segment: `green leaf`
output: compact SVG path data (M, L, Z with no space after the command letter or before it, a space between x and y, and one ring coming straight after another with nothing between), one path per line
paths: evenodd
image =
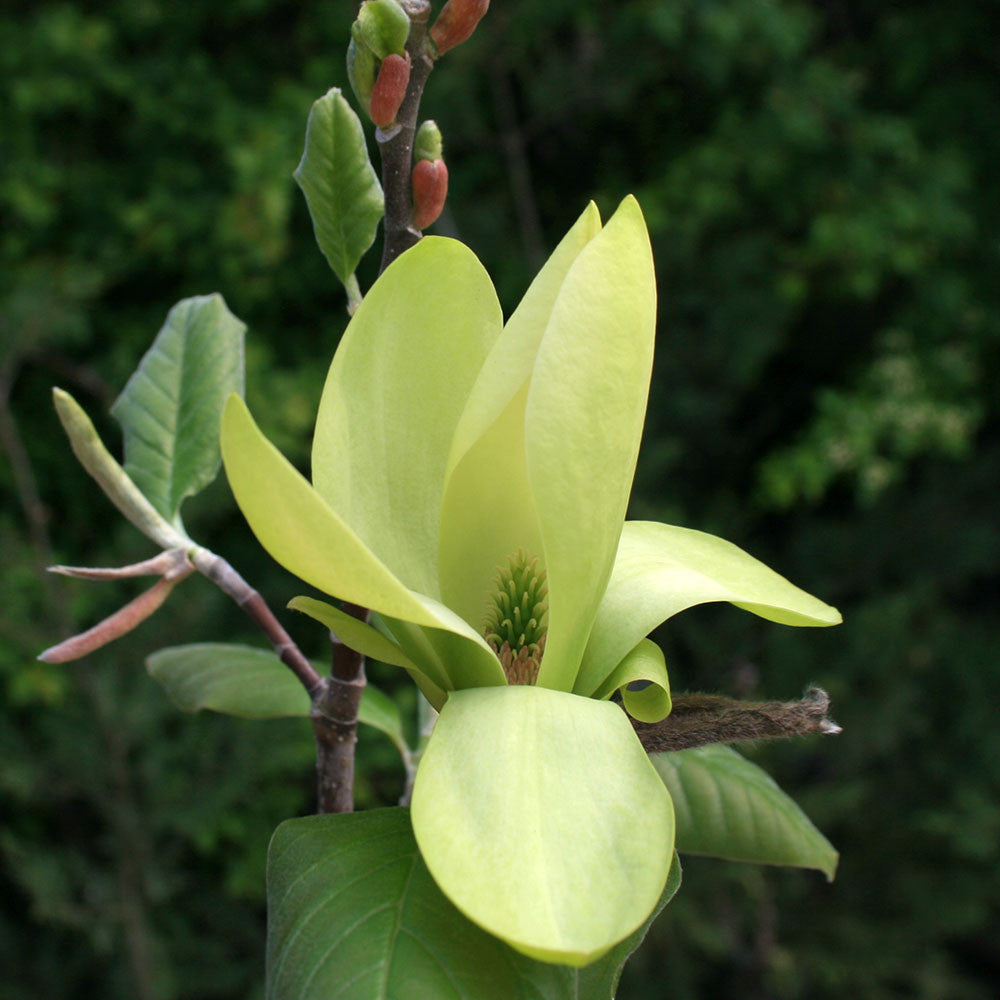
M678 851L739 861L812 868L822 871L832 881L837 867L838 853L793 800L761 769L727 746L713 745L672 753L652 755L651 759L673 799L676 814Z
M314 103L308 119L304 152L294 176L305 196L312 219L317 242L332 269L345 286L352 277L360 259L373 243L379 221L384 213L384 198L377 176L370 160L361 122L338 88L333 88Z
M168 647L151 654L146 661L148 673L163 685L172 701L182 710L192 712L204 709L237 716L257 719L309 715L310 699L297 678L271 651L233 644L200 643Z
M794 626L830 626L842 621L839 612L799 588L733 544L718 537L695 530L653 522L634 521L624 525L612 574L597 614L574 690L586 696L601 687L610 670L644 637L666 619L686 609L707 602L726 601L769 620Z
M420 857L406 809L393 808L336 816L314 816L286 821L276 830L268 852L268 888L267 995L270 1000L410 1000L611 1000L626 958L641 941L653 917L599 961L581 970L548 964L521 955L467 920L441 893ZM666 905L680 884L680 867L675 858L667 885L655 911Z
M222 449L226 472L236 500L259 541L282 566L321 591L401 620L457 633L465 654L452 660L480 684L505 684L505 677L496 656L479 634L460 618L433 598L408 589L261 433L242 400L234 395L227 404L222 422Z
M578 967L594 961L636 930L652 912L666 882L673 851L673 815L670 800L621 708L614 704L529 685L454 691L445 703L420 764L412 798L412 824L425 861L440 888L471 920L531 957Z
M53 398L58 416L70 441L73 452L81 464L125 517L144 534L165 549L189 547L191 540L162 517L110 453L101 440L87 414L71 395L63 390L54 387Z
M309 698L299 681L272 651L234 644L203 643L169 647L158 651L147 657L146 664L149 674L162 684L171 700L182 710L192 712L204 709L246 718L307 717L310 710ZM397 706L386 694L369 684L365 688L359 708L359 721L386 734L402 753L406 747L400 714ZM322 672L321 664L313 665Z
M549 589L549 630L537 684L561 690L572 690L593 619L611 571L632 483L645 411L651 369L656 312L656 293L651 250L643 216L634 198L628 197L605 226L578 254L560 289L535 361L525 412L527 469L541 527ZM615 665L636 643L639 637L613 661Z
M230 312L220 294L184 299L172 308L164 325L111 410L122 426L125 440L125 470L163 518L176 523L181 502L213 481L219 470L219 422L227 396L244 391L244 324Z

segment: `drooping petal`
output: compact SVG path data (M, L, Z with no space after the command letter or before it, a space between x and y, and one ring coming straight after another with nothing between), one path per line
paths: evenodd
M639 640L672 615L699 604L724 600L762 617L783 624L801 626L830 626L842 621L839 612L799 588L733 544L715 536L694 530L657 522L626 522L612 575L597 615L574 691L586 695L602 687L610 671Z
M526 445L528 473L540 520L549 588L549 633L537 683L555 689L572 690L582 653L612 566L631 487L648 394L655 326L656 294L651 251L644 221L635 198L627 198L601 232L581 251L563 283L538 353L526 405Z
M668 676L662 649L650 640L642 639L619 663L594 693L595 698L609 698L615 691L620 689L624 706L631 716L640 721L650 723L657 722L669 715L672 706ZM634 682L644 682L643 686L636 689L628 688Z
M429 236L397 259L372 287L344 334L329 371L318 414L312 454L313 481L319 493L359 537L406 586L438 598L438 539L444 478L456 426L477 375L502 328L502 314L491 281L475 255L458 241Z
M532 366L559 290L576 257L601 228L596 206L590 205L558 246L530 286L483 365L455 432L442 510L440 572L442 600L476 626L483 618L493 573L512 555L522 549L540 557L542 553L537 517L527 478L524 444L524 412Z
M656 904L670 868L674 834L673 805L619 706L529 685L453 692L445 704L419 768L412 800L412 825L425 862L441 889L469 918L524 953L543 960L578 966L590 963L640 925Z
M246 520L265 549L285 568L321 591L386 614L432 628L454 632L463 639L462 652L470 671L483 678L482 683L505 683L501 666L483 639L452 611L432 598L406 588L261 433L242 400L234 394L227 403L222 422L222 454L231 487Z

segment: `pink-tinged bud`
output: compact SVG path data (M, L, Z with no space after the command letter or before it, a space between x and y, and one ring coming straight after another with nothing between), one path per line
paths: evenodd
M431 29L430 35L440 55L467 40L471 35L489 7L489 0L448 0Z
M411 65L409 53L402 55L390 54L382 61L377 78L372 91L369 107L371 120L379 127L386 127L393 123L405 96L411 71Z
M421 231L436 221L442 212L447 195L448 181L448 171L443 159L433 160L419 160L414 166L411 178L414 210L412 222L414 228Z

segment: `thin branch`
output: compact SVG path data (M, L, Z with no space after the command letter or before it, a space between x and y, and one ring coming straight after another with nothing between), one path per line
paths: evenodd
M226 560L207 549L198 546L189 555L196 568L236 602L258 625L268 637L276 653L284 664L290 668L306 689L313 702L323 692L326 682L316 671L272 612L262 597Z
M323 813L343 813L353 811L354 764L358 713L366 681L364 656L349 648L331 633L332 651L331 676L324 693L314 701L311 717L317 748L318 812ZM369 612L364 607L345 603L342 610L362 621L368 621Z
M430 0L403 0L403 6L412 21L406 48L410 55L412 67L406 95L397 115L396 123L387 131L377 130L376 135L382 162L382 184L385 196L384 245L380 273L398 256L419 241L421 233L412 226L412 195L411 190L412 148L423 90L434 64L428 52L427 37L427 23L430 11Z
M815 733L834 734L841 732L841 728L828 717L829 697L821 688L811 686L801 700L788 702L745 702L712 695L694 694L676 696L671 714L658 723L649 724L633 721L633 725L647 753L672 752L717 743L729 743L793 737Z

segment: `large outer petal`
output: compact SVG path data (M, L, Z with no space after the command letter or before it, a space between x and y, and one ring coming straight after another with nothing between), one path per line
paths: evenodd
M424 860L442 891L472 920L524 953L548 961L580 966L593 961L644 922L663 891L673 852L674 824L672 804L623 711L616 705L537 687L519 686L455 692L446 702L419 767L412 802L412 826Z
M451 610L430 597L408 589L379 559L262 434L241 399L234 394L227 403L222 422L222 454L231 487L245 518L261 543L278 563L311 585L331 595L422 626L450 631L463 638L461 662L469 680L483 684L504 683L502 668L484 640Z
M591 204L557 247L531 285L486 359L455 432L442 511L440 573L442 599L470 622L478 625L484 616L493 575L520 548L542 557L542 547L535 507L528 481L524 443L524 418L528 384L538 349L563 281L580 252L601 228L595 205Z
M549 586L549 632L538 684L571 691L591 626L612 568L631 487L648 394L655 329L656 290L648 236L638 203L628 197L602 231L580 252L560 290L536 360L526 407L526 449L528 473L540 520Z
M574 690L586 696L601 688L614 667L640 640L667 618L695 605L725 600L767 619L784 624L802 626L830 626L842 621L838 611L797 587L735 545L710 534L655 522L627 522L623 529L615 565L596 618Z
M438 539L444 479L456 425L481 367L502 328L502 315L491 281L472 251L457 241L429 236L396 260L372 287L345 333L330 368L319 409L312 453L313 480L318 491L359 537L409 588L438 597Z

